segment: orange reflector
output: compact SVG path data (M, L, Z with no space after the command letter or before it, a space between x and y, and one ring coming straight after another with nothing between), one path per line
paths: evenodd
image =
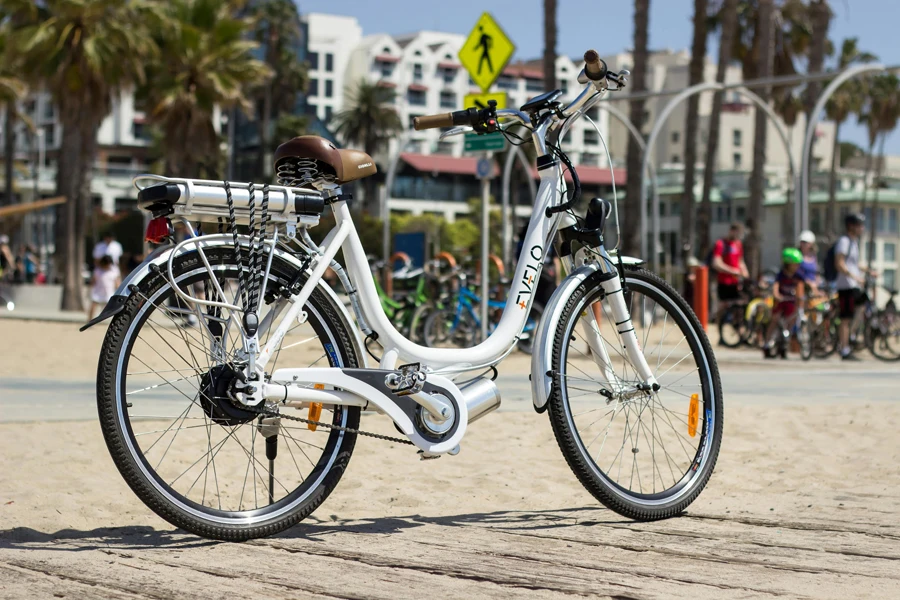
M309 406L308 420L318 421L320 419L323 405L317 402L312 402ZM325 385L317 382L314 386L314 389L319 390L324 390ZM317 425L308 422L307 426L310 431L316 431Z
M688 432L691 437L695 437L699 418L699 397L696 393L691 395L688 417Z

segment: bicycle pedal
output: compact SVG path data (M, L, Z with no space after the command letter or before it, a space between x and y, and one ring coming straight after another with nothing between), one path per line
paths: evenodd
M423 450L419 450L417 454L418 454L421 460L431 460L440 458L443 454L436 454L428 452ZM454 448L444 454L454 456L460 452L460 445L456 445Z

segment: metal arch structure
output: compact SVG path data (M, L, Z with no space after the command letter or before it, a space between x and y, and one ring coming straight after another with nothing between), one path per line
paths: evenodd
M531 166L524 152L516 145L512 145L505 160L502 178L501 214L502 228L502 261L505 267L510 265L511 243L511 228L513 220L510 216L510 179L516 156L518 158L522 167L526 172L530 192L533 197L537 197L537 189L531 174Z
M788 135L772 107L753 92L742 86L737 87L715 82L705 82L687 88L673 97L665 106L656 120L647 141L641 168L642 174L649 175L649 159L661 131L674 109L682 102L693 95L708 91L723 91L731 88L751 100L757 108L764 110L769 118L775 125L785 145L793 178L796 172ZM642 177L640 196L641 222L641 256L647 258L649 251L650 236L647 231L647 206L646 202L648 177ZM652 237L654 249L650 258L653 269L658 271L659 257L655 249L660 237L660 217L657 187L654 181L652 204Z
M815 131L827 102L840 86L849 80L869 72L896 70L897 67L888 68L881 64L861 64L849 68L840 73L823 91L813 109L804 140L802 152L800 173L797 174L799 195L798 202L795 203L795 224L794 229L795 239L799 237L800 230L809 229L809 177L810 157Z

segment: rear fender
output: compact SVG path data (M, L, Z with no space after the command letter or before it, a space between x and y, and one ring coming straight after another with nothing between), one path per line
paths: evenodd
M167 245L156 249L136 268L126 277L99 315L81 327L79 331L84 331L100 322L110 318L122 311L131 293L130 289L132 285L139 284L151 271L151 267L156 266L163 270L175 246ZM326 284L324 280L320 280L317 285L332 301L349 325L352 332L352 340L361 368L368 367L367 355L354 320L332 288ZM303 266L300 260L293 255L276 247L276 255L299 269ZM204 248L212 248L221 246L233 248L232 242L220 239L202 243ZM178 255L196 251L192 247L180 250ZM307 272L311 273L311 269L307 268Z

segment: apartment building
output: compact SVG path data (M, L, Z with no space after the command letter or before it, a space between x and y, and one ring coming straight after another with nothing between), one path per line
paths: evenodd
M352 17L314 13L309 13L301 18L307 29L307 45L306 58L309 70L309 85L307 91L307 104L310 111L326 124L330 122L332 116L344 106L346 73L351 55L362 39L362 29L356 19Z

